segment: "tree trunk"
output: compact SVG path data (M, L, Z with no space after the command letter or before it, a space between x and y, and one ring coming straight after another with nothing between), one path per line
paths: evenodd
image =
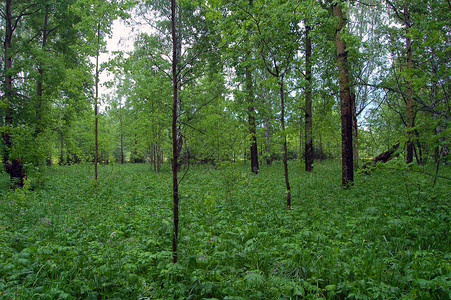
M124 164L125 160L124 153L124 148L123 131L123 117L122 113L123 113L121 100L119 104L120 113L119 118L120 116L120 140L121 146L120 144L121 150L121 164Z
M299 122L299 161L302 165L303 158L305 162L305 154L303 157L303 151L305 151L305 146L304 148L302 143L303 137L303 130L305 133L305 129L303 129L302 125L303 121L301 116ZM304 138L305 140L305 137Z
M157 153L157 173L160 173L161 169L162 156L161 149L161 99L159 100L158 111L158 134Z
M181 121L180 117L181 115L181 100L180 96L182 88L183 82L182 77L178 73L181 68L182 48L182 39L180 33L175 29L176 57L176 64L177 96L177 108L176 112L177 124L176 128L177 138L177 150L179 158L182 152L183 144L183 139ZM175 9L174 28L180 28L179 21L180 23L180 7L175 4ZM177 162L177 170L180 171L182 162L179 159Z
M353 141L354 161L355 168L357 169L359 168L358 157L358 125L357 120L356 101L356 97L355 92L351 90L351 97L352 113Z
M338 18L338 23L336 31L337 60L339 73L340 96L341 108L342 154L342 185L347 186L354 181L353 160L352 126L352 99L349 84L349 77L346 43L341 37L341 32L344 26L344 20L341 3L333 5L333 15Z
M410 17L409 13L406 8L404 11L404 17L406 36L406 69L407 77L406 81L407 85L406 96L406 104L407 112L406 110L407 132L408 137L407 144L407 163L412 163L413 161L414 145L413 141L414 135L414 122L413 101L412 94L413 96L412 80L408 77L410 77L410 72L413 68L412 53L412 42L409 35L411 26L410 21Z
M283 145L283 152L284 150L283 157L284 171L286 187L287 197L287 207L291 208L291 190L289 181L288 164L287 159L288 155L287 146L287 140L285 126L285 109L284 86L284 77L283 75L279 77L280 92L281 106L281 120L282 132L284 140Z
M325 159L324 150L323 151L322 135L320 131L319 136L319 158L321 161Z
M10 56L12 40L13 31L12 18L12 0L6 0L5 13L5 26L4 49L4 72L5 76L4 85L5 100L4 103L5 107L4 128L5 128L2 132L2 139L4 146L3 159L3 163L5 166L9 159L12 144L11 139L10 132L12 124L12 116L13 112L12 107L12 99L13 95L12 88L12 75L9 73L12 68L12 57Z
M173 187L173 220L174 224L173 231L172 249L173 255L173 263L177 263L178 257L177 247L178 241L179 208L178 181L178 173L179 147L179 143L178 117L179 105L180 103L178 95L178 79L177 68L179 61L178 47L179 43L176 30L176 0L171 0L171 24L172 46L172 76L173 94L172 117L172 144L173 148L172 159Z
M307 84L305 98L305 170L310 173L313 169L314 158L313 145L312 120L312 73L311 56L312 52L311 39L308 34L311 30L310 26L306 25L305 49L306 69L306 76Z
M59 165L64 165L64 136L62 131L60 131L60 154Z
M43 98L43 88L44 74L44 70L42 66L38 66L38 70L39 76L38 76L36 92L37 96L36 115L36 122L34 135L35 139L43 130L43 125L44 127L43 120L42 112ZM42 51L45 51L47 45L48 29L48 14L49 16L48 8L46 8L42 33Z
M95 144L94 163L95 174L94 178L96 183L98 179L98 111L99 89L99 66L100 44L100 20L97 25L98 25L97 32L97 48L96 59L95 82L95 97L94 110L95 126L94 130L95 136Z
M265 144L266 162L268 166L270 166L272 162L271 151L271 142L270 138L271 134L271 130L270 126L271 126L269 119L267 119L264 124L265 130Z
M12 0L5 0L5 9L4 13L5 23L4 52L4 95L5 99L4 104L4 128L2 132L2 140L4 148L2 155L3 157L3 163L7 172L10 176L10 188L23 187L25 175L22 162L18 159L10 159L10 155L12 150L12 145L11 132L13 120L13 115L14 111L12 107L13 99L13 79L11 73L13 61L11 48L12 46L12 40L14 29L12 11ZM17 23L18 19L22 16L20 16L15 18Z
M252 76L251 72L247 66L245 71L246 79L246 83L248 111L248 117L249 131L251 139L250 153L251 165L251 171L257 175L259 171L258 152L257 140L256 131L255 111L254 102L254 98L253 89Z

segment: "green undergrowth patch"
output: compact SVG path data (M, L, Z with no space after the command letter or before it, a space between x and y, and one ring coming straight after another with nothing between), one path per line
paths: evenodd
M440 299L450 298L450 207L451 191L449 182L450 170L443 167L437 178L433 166L404 168L395 162L377 168L369 174L357 174L354 186L344 190L340 185L340 167L337 161L316 162L313 174L302 171L298 162L290 162L290 179L292 186L292 208L287 208L282 164L277 162L269 167L263 166L259 175L251 174L244 164L225 163L215 166L191 166L187 173L181 172L180 207L179 264L172 264L172 183L169 168L157 175L148 164L100 166L99 183L92 182L92 166L53 167L48 170L45 183L39 188L8 191L6 175L0 178L2 199L0 205L0 299L297 299Z

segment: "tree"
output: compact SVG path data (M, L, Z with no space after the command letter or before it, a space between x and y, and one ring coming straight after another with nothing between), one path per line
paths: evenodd
M279 9L279 3L273 3L264 5L259 3L260 7L251 6L249 7L237 5L236 9L243 11L255 28L255 36L257 40L261 58L266 69L277 81L279 87L280 105L281 113L280 118L283 141L283 158L285 181L287 197L287 206L291 208L291 189L289 180L288 163L287 134L285 124L285 104L286 100L285 89L285 80L287 75L291 68L291 63L295 53L299 46L298 44L299 38L291 27L297 23L297 20L293 17L295 14L285 11ZM270 26L269 20L271 15L273 19L279 20L272 26ZM289 2L285 2L283 6L288 8Z
M312 50L312 46L311 37L309 36L311 29L310 25L305 24L305 78L307 82L307 86L305 92L305 171L311 172L313 168L314 157L313 148L312 116L312 64L311 60Z
M396 1L382 1L377 11L379 15L383 13L385 22L377 25L381 33L374 37L381 46L377 57L371 60L378 62L376 80L369 82L364 86L374 89L377 94L386 93L385 97L380 100L378 104L384 115L390 115L397 114L400 122L404 123L404 134L397 134L397 138L401 141L407 153L405 160L411 162L415 156L417 163L425 163L432 152L438 153L437 149L446 149L447 141L443 133L439 133L449 119L449 69L450 62L448 33L445 28L449 22L449 4L443 1ZM435 137L432 132L438 133Z
M4 9L1 13L5 26L4 47L4 63L3 74L4 78L3 91L4 119L2 134L2 158L6 171L10 174L11 184L12 187L22 187L24 183L25 173L23 163L20 157L12 155L14 145L13 136L14 119L17 118L14 107L18 96L14 88L14 78L19 72L13 68L13 58L15 54L13 43L16 31L25 17L37 12L39 9L33 1L25 1L18 3L11 0L6 0Z
M350 88L349 71L346 44L343 36L345 27L344 16L342 8L343 2L333 3L333 15L337 18L336 37L337 59L339 76L340 88L341 116L342 148L342 186L349 186L354 180L353 162L352 123L352 100Z
M97 183L98 175L98 159L99 155L98 136L98 122L99 118L98 113L99 101L99 78L101 70L99 62L100 53L105 50L105 42L104 37L111 33L111 28L113 20L119 17L127 18L126 10L130 7L131 2L127 0L112 0L108 1L90 0L79 0L72 8L74 12L81 16L82 22L77 27L85 37L82 41L85 53L91 56L95 57L94 80L95 84L94 107L94 134L95 138L94 159L94 179Z

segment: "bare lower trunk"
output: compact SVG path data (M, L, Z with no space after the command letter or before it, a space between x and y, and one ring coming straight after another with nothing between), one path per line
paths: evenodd
M303 121L301 116L299 122L300 125L299 128L299 160L302 165L303 158L305 162L305 154L303 157L303 151L306 149L304 148L303 147L302 141L303 139L303 130L305 133L305 129L303 129L302 125Z
M173 231L172 249L173 257L173 263L177 263L178 259L178 253L177 249L178 239L179 209L178 173L179 147L179 141L180 129L178 125L178 115L180 102L178 95L178 79L177 68L179 55L177 52L179 43L176 31L176 0L171 0L171 24L172 46L172 74L173 94L172 117L172 146L173 150L172 157L173 191L173 220L174 224Z
M306 37L305 41L306 53L306 76L307 84L305 100L305 170L310 173L313 169L314 158L313 147L313 142L312 119L312 78L311 55L312 49L311 44L311 40L309 34L311 27L306 25Z
M4 130L2 130L2 140L4 147L4 152L2 154L4 166L8 162L11 150L12 145L10 132L12 124L12 116L13 112L12 107L12 98L13 94L12 89L12 77L10 71L12 68L12 57L10 56L13 31L12 16L12 0L6 0L5 17L5 26L4 49L4 70L5 78L4 83L5 95L5 99L4 106L5 104Z
M413 103L412 94L413 96L412 80L407 79L406 104L407 109L406 113L408 142L407 140L407 163L413 162L414 146L413 140L414 138L414 120ZM409 72L409 70L413 69L412 52L412 42L409 35L410 31L410 17L408 11L404 9L404 13L406 36L406 71Z
M264 124L265 128L265 148L266 158L266 162L268 166L271 165L272 161L271 154L271 143L270 139L271 133L270 124L269 120L266 120Z
M177 123L176 127L177 141L177 148L178 156L180 157L182 152L183 144L183 139L181 122L180 118L181 114L181 100L180 96L182 88L183 81L180 75L176 73L177 75L177 82L176 115ZM175 41L176 53L175 51L176 59L176 68L177 72L181 68L180 64L182 55L182 39L179 32L175 31ZM176 28L180 21L180 7L176 5L175 10L175 15L174 24ZM177 170L180 171L182 162L179 159L177 162Z
M60 135L60 154L59 165L64 165L64 136L61 130Z
M324 148L323 150L322 135L320 131L319 136L319 157L321 161L325 159Z
M42 108L43 104L43 89L44 73L44 69L39 65L38 70L39 76L38 76L36 92L37 96L36 115L36 122L34 135L35 139L43 130L44 125L43 122ZM42 33L42 51L45 51L47 45L48 29L48 9L46 9L44 19L44 23Z
M352 104L352 111L353 137L353 141L354 161L354 165L357 170L359 168L358 157L358 145L358 125L357 121L356 102L356 97L354 92L352 90L351 95L352 101L351 106Z
M161 101L160 99L159 106L159 114L158 129L158 133L157 152L157 173L160 173L161 169L162 156L161 151L161 122L160 118L161 112Z
M123 123L122 108L122 104L121 101L119 105L120 112L120 116L119 114L120 120L120 140L121 146L120 144L121 152L121 159L120 157L121 164L124 164L125 160L124 153L124 149L123 132Z
M100 44L100 22L99 20L97 31L97 50L96 59L95 82L95 100L94 109L95 127L94 131L95 135L95 145L94 164L95 174L94 178L97 183L98 177L98 154L99 156L98 149L98 112L99 90L99 66Z
M286 188L287 196L287 207L291 208L291 191L289 179L288 164L287 159L288 161L287 140L285 126L285 109L284 86L284 76L282 75L279 82L280 88L281 110L281 123L283 136L284 140L283 145L283 152L284 150L283 157L284 171Z
M250 153L251 167L251 171L257 175L259 171L258 152L257 140L256 131L256 126L255 115L254 100L253 89L252 76L251 72L247 66L245 71L246 79L247 98L248 112L248 119L249 131L251 139Z
M13 91L13 79L10 73L13 63L11 47L12 47L12 39L14 30L13 23L14 20L12 14L12 0L5 0L5 6L4 17L5 23L4 52L4 93L5 100L3 104L4 106L4 128L2 132L3 151L2 156L5 169L10 176L10 188L23 187L25 174L22 162L18 159L11 159L10 156L12 149L12 144L11 131L13 124L13 115L14 111L12 107Z
M349 84L349 76L346 44L341 37L341 32L344 26L344 19L342 9L340 4L333 4L333 10L334 16L337 17L339 22L336 31L337 62L339 71L340 91L341 113L342 149L342 185L347 186L354 181L353 166L353 154L352 131L352 99Z

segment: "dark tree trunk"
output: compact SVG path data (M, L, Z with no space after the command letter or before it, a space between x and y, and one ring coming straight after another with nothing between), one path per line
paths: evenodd
M406 81L407 83L406 100L406 104L407 112L406 110L407 130L408 139L407 144L407 163L413 162L414 146L413 140L414 136L414 123L413 100L412 96L413 94L412 81L409 77ZM404 11L404 17L406 36L406 72L409 73L409 71L413 69L412 52L412 42L409 35L411 26L410 21L410 17L409 13L406 8ZM408 73L407 77L411 76Z
M305 130L302 126L303 122L302 117L300 117L299 124L299 160L302 165L303 158L305 162L305 155L303 155L303 153L305 149L305 146L304 148L302 143L303 137L303 132L305 132ZM305 125L305 122L304 123ZM305 137L304 138L305 140Z
M320 132L319 137L319 158L321 161L325 159L325 157L323 147L322 139L322 135Z
M177 124L176 128L177 140L177 148L178 156L180 157L182 152L183 144L183 139L181 121L180 117L181 115L181 100L180 96L183 83L182 77L179 73L179 70L181 70L182 44L182 39L180 33L175 29L176 64L177 96L176 100L177 102L176 106L177 110L176 112ZM180 20L180 8L175 2L174 23L175 21L174 28L180 28L179 24ZM182 163L181 163L180 158L177 162L177 170L180 171Z
M287 205L290 209L291 205L291 191L289 179L288 166L287 158L288 158L287 144L287 140L285 126L285 107L284 84L284 77L283 75L279 77L280 92L281 106L281 123L283 136L284 140L283 145L283 152L284 150L283 157L284 171L286 187L287 197Z
M173 220L174 224L173 231L172 249L173 257L173 263L177 263L178 259L178 254L177 250L178 238L179 210L178 178L179 143L178 117L179 105L180 103L178 95L178 74L177 70L179 54L177 53L179 43L176 30L176 0L171 0L171 25L172 47L172 76L173 94L172 117L172 144L173 148L172 159L173 187Z
M121 100L120 99L119 106L119 112L120 130L120 151L121 149L120 160L121 164L124 164L125 160L124 154L124 150L123 131L123 112Z
M399 142L394 145L390 147L390 149L378 155L372 159L372 161L367 163L363 165L362 169L367 169L372 166L376 166L375 165L380 162L385 163L392 159L395 155L394 155L397 149L399 148L400 144Z
M158 118L158 134L157 153L157 173L160 173L161 169L162 156L161 149L161 108L161 98L159 101L158 113L159 111Z
M5 100L4 102L5 108L4 125L3 123L5 129L2 132L2 141L4 146L3 159L3 163L6 167L6 164L9 160L10 153L12 144L11 140L10 131L12 124L12 116L13 112L12 107L12 99L13 95L12 88L12 76L10 73L12 66L11 48L13 31L12 16L12 0L6 0L5 13L5 26L4 49L4 72L5 76L4 85Z
M356 101L356 97L355 92L351 90L351 94L352 116L353 139L354 163L356 169L360 168L359 167L358 160L358 125L357 120Z
M12 15L12 0L5 0L5 9L4 13L5 23L4 52L4 95L5 99L4 103L4 130L2 131L3 153L2 152L4 168L10 176L10 188L23 187L25 174L22 162L17 159L11 159L10 155L12 148L11 130L13 121L13 114L14 112L12 107L13 99L13 79L11 73L13 61L11 48L12 46L12 39L15 27L13 26L15 20L16 24L22 16L14 17Z
M157 136L156 121L154 115L152 118L152 142L149 148L151 155L151 164L152 162L154 168L154 172L156 172L157 168L157 149L156 142ZM155 112L154 103L152 100L151 107L152 112Z
M62 131L60 131L60 154L59 165L64 165L64 136Z
M306 69L306 75L307 85L305 97L305 170L310 173L313 169L314 158L313 145L312 118L312 72L311 57L312 51L311 38L309 37L309 33L311 29L310 26L306 25L305 49Z
M246 76L247 102L248 106L248 117L249 131L251 139L250 153L251 165L251 171L257 175L259 171L258 152L257 140L256 131L255 111L254 102L254 98L253 89L252 76L251 72L247 66L246 68L245 74Z
M21 161L19 160L11 160L13 161L8 161L5 166L6 166L6 171L10 174L11 180L10 184L10 188L14 189L15 188L24 186L24 182L25 176L23 165Z
M271 133L271 129L270 127L271 125L269 120L266 120L264 124L265 128L265 144L266 162L269 167L272 163L271 150L271 139L270 141Z
M43 122L43 114L42 110L43 102L43 91L44 71L43 67L39 65L38 69L39 77L38 75L36 94L37 94L36 117L36 122L34 135L35 139L43 130L44 125ZM48 8L46 8L42 33L42 51L45 51L47 45L48 31L48 21L49 15Z
M341 32L344 27L344 19L341 4L339 3L333 5L333 15L338 18L338 23L336 31L337 60L339 72L340 97L341 107L342 155L342 185L347 186L354 181L353 159L352 118L352 100L349 83L349 72L348 67L346 43L341 37Z
M98 155L99 157L98 148L98 111L99 89L99 66L100 44L100 25L101 27L100 20L97 25L97 49L96 58L95 81L95 97L94 110L95 126L94 130L95 138L95 151L94 156L95 182L97 182L98 178Z

